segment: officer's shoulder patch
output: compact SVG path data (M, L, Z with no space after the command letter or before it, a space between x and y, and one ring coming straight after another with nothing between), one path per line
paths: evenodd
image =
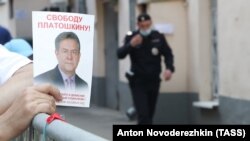
M132 31L128 31L126 35L130 36L134 33Z

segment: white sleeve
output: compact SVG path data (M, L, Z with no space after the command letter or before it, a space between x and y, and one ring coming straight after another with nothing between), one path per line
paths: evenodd
M0 85L7 81L18 69L31 62L32 62L31 60L24 56L20 55L19 54L8 51L6 48L1 45L0 46Z

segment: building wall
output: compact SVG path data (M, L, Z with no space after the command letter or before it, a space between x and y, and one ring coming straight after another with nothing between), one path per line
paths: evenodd
M32 2L29 0L23 0L21 1L14 1L14 12L16 28L16 36L19 37L25 38L29 39L32 38L32 11L41 10L47 6L49 6L49 0L37 0L33 2L32 0ZM30 3L28 7L27 4L27 3Z
M205 124L249 124L249 103L249 97L248 93L249 89L249 85L247 81L249 74L249 67L245 64L249 64L249 48L250 42L246 33L250 30L249 21L248 7L250 3L246 0L242 1L232 1L218 0L218 37L219 69L219 106L212 109L209 109L191 106L193 102L199 99L201 100L206 88L201 90L205 83L210 84L205 81L207 76L204 72L205 67L203 66L201 57L206 55L209 51L205 52L201 45L208 45L205 37L212 33L206 35L204 30L212 26L207 25L210 23L208 18L210 14L209 9L210 5L208 1L190 0L188 1L189 13L189 25L190 43L192 47L194 47L190 53L198 55L189 55L193 60L198 59L197 63L193 67L197 68L198 76L197 74L198 81L196 81L198 88L199 95L191 94L189 98L184 95L161 95L157 108L155 122L160 124L167 123L176 124L181 123L188 124L192 123ZM163 108L167 114L160 114ZM180 103L183 105L175 105L175 103ZM194 89L196 84L191 85ZM173 111L171 107L176 107ZM204 67L204 69L200 68Z
M15 37L15 23L14 25L12 21L14 20L10 17L10 13L9 8L10 6L9 1L6 1L6 3L2 5L0 5L0 17L1 17L0 21L0 25L8 29L9 29L9 30L13 37Z
M212 53L212 44L211 46L212 41L211 36L212 38L211 31L211 1L209 0L197 1L199 0L189 0L187 1L188 11L188 19L189 33L188 31L189 37L189 46L190 48L188 58L190 61L188 71L188 80L189 90L193 92L198 92L199 94L199 99L202 101L212 100L212 62L211 64L212 57L211 59Z
M127 33L127 32L131 30L130 28L130 24L129 19L130 21L129 12L129 0L125 1L124 0L120 0L118 4L119 4L118 7L119 11L118 14L118 38L119 42L118 43L119 47L123 45L124 38ZM119 79L123 82L128 82L124 74L125 74L126 71L130 69L130 61L128 56L125 57L127 58L120 60L119 61Z
M105 75L105 56L104 39L104 22L103 9L102 2L96 0L96 5L95 22L95 29L94 48L93 71L93 76L98 77L102 77L102 79ZM88 7L89 10L87 11L90 11L90 7ZM86 2L90 3L89 1Z
M5 27L8 27L9 19L9 2L4 3L6 4L0 5L0 13L1 17L0 24Z
M218 34L219 46L218 50L219 54L219 81L220 79L219 88L220 86L219 93L220 95L234 98L250 100L249 89L250 91L250 83L248 83L250 76L250 55L249 57L250 51L250 41L248 37L248 31L250 31L250 14L249 16L250 8L249 10L250 1L246 0L234 1L218 0Z
M171 35L167 35L166 38L173 50L173 54L175 55L175 62L176 70L171 81L162 83L161 92L186 92L199 93L199 100L211 100L212 92L212 69L211 58L212 54L211 45L211 13L210 0L196 1L198 0L172 0L170 1L166 0L164 1L153 2L149 4L149 12L152 16L155 24L160 23L169 23L174 25L174 33ZM159 10L163 14L159 14Z
M91 104L93 104L101 106L106 106L105 81L106 83L105 76L105 67L106 69L105 62L105 49L104 44L105 46L104 39L104 10L102 1L98 0L94 1L96 2L85 1L87 2L87 8L88 13L95 13L95 26L94 43L94 47L93 54L94 52L93 59L93 71L91 97ZM95 8L91 9L92 8L88 6L91 2L93 6L94 4L95 6Z
M121 60L119 60L119 79L120 81L118 85L119 103L119 110L124 111L128 109L132 104L131 92L128 86L128 81L125 76L125 72L130 69L130 59L128 55L127 57ZM128 31L130 31L130 18L131 18L129 14L130 13L129 10L130 9L129 2L131 0L123 1L125 0L120 0L118 4L118 10L119 8L118 15L118 47L121 47L123 44L124 38Z
M189 61L187 58L188 50L187 25L187 17L186 13L187 13L185 2L185 1L181 0L177 0L175 1L171 1L153 2L149 4L149 13L152 17L153 23L156 24L169 24L173 26L173 33L169 34L166 34L165 36L169 44L173 51L174 59L174 63L176 70L174 74L170 81L163 81L160 89L161 92L186 92L188 91L187 84L187 69ZM165 64L164 66L162 62L162 70L166 69L165 68ZM161 76L162 80L164 80L163 78L163 74L161 74ZM163 14L158 14L161 13Z
M5 4L1 5L0 6L0 13L1 17L0 24L3 26L8 28L9 20L9 3L8 0Z
M190 90L199 93L192 93L187 95L186 93L174 94L164 94L160 95L154 120L156 124L244 124L248 125L250 123L249 116L249 85L248 80L250 73L250 67L245 64L249 64L250 42L247 35L250 30L249 6L250 2L246 0L238 1L217 0L218 4L218 38L219 70L219 105L211 109L207 108L195 107L192 105L194 101L203 100L209 100L210 93L211 81L208 81L211 70L207 67L210 63L208 59L211 57L209 54L211 46L209 42L211 33L211 27L209 18L211 13L209 11L210 5L209 1L192 0L188 0L188 13L189 41L190 51L188 57L190 61L189 65L188 80L188 86Z
M189 61L188 66L188 70L187 75L188 73L187 79L188 91L192 91L198 93L199 91L199 74L200 76L199 67L199 31L197 27L199 26L199 17L198 19L199 13L199 6L197 2L197 0L189 0L187 4L188 8L187 12L188 18L188 42L189 46L188 53L188 57L187 57Z

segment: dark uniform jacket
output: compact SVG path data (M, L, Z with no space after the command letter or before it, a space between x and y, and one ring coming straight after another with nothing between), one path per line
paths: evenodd
M129 54L131 62L131 70L134 74L135 76L142 77L146 77L159 78L159 74L161 73L161 59L163 55L164 57L164 61L166 68L172 71L173 72L175 71L173 53L172 55L172 50L168 44L163 34L159 33L158 31L154 30L148 36L144 37L142 35L143 39L142 44L139 45L135 47L131 47L130 42L130 41L135 35L140 34L138 30L126 35L124 43L122 47L118 48L117 55L118 53L118 58L120 59L124 58Z

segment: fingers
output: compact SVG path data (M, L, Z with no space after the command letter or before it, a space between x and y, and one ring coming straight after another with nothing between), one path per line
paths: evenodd
M138 40L142 40L142 36L139 34L135 35L134 38L136 38Z
M170 80L171 78L171 74L169 74L165 76L165 80Z
M55 100L53 96L45 94L41 92L31 89L30 89L26 91L27 92L23 95L24 103L23 101L24 110L26 114L27 115L31 115L32 117L37 114L40 113L46 113L50 114L55 112L56 108Z
M49 84L41 84L43 85L39 85L35 86L36 94L35 93L36 98L35 102L36 106L36 114L39 113L46 113L51 114L55 112L56 108L55 100L58 101L62 100L62 96L60 95L60 91L55 87Z
M38 85L26 88L23 95L25 97L23 97L25 101L24 104L28 104L26 108L28 113L29 113L34 116L35 115L39 113L46 113L50 114L55 112L56 108L56 106L55 102L61 100L62 100L62 96L60 95L60 91L56 88L49 84L40 84L42 85Z
M141 44L142 40L142 39L141 35L137 34L134 38L135 38L137 44Z
M43 84L45 85L41 85L33 86L25 88L22 94L18 95L15 100L8 109L2 116L3 118L6 122L4 122L7 126L6 131L10 131L15 135L16 135L20 133L26 129L35 115L39 113L44 113L51 114L55 112L56 110L56 106L55 99L60 100L61 98L59 91L59 90L52 86L48 84Z
M53 113L56 111L56 107L55 102L53 102L46 100L42 99L44 100L40 99L42 100L36 101L37 106L36 104L35 114L42 113L52 114Z
M164 75L165 80L170 80L171 79L172 73L170 70L165 70Z
M62 100L62 96L60 95L60 91L55 87L50 84L40 84L42 85L37 85L36 84L35 89L39 92L53 96L57 101L61 101Z
M130 42L133 47L137 46L137 45L141 44L142 40L142 38L140 34L138 34L134 36L131 40L131 42Z
M165 79L166 81L172 79L170 78L172 77L169 76L165 77Z

